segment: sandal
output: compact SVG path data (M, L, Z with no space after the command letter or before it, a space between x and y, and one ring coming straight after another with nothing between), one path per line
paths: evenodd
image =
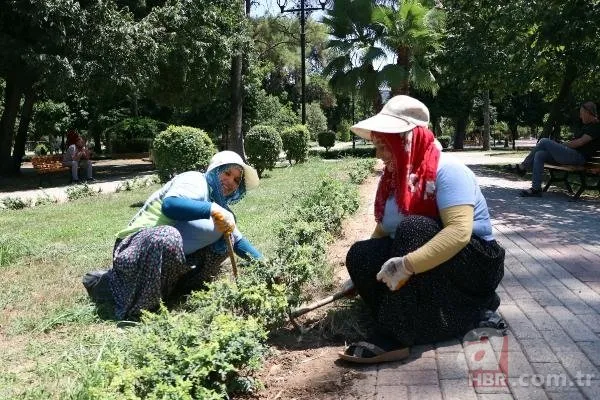
M362 341L353 343L346 347L343 352L339 352L338 354L341 359L351 362L365 364L370 364L393 361L397 361L405 359L409 356L410 352L408 347L386 351L380 347L368 342Z

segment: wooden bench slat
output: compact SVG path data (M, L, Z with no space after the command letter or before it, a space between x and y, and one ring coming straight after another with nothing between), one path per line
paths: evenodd
M594 154L594 156L583 165L559 165L546 163L543 167L550 172L550 178L542 190L546 192L552 183L559 180L563 182L570 193L573 193L570 183L568 179L570 173L576 173L579 178L580 187L578 191L574 193L573 200L577 200L583 192L588 189L596 189L600 192L600 176L596 184L597 185L589 186L585 178L600 175L600 150ZM552 171L561 171L565 173L561 180Z

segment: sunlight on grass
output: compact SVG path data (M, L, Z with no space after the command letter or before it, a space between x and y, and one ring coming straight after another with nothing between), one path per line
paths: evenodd
M4 372L0 380L0 399L38 399L57 398L57 392L67 396L78 384L73 376L65 376L60 363L77 363L90 351L88 346L102 345L107 336L120 334L113 322L99 319L98 312L89 300L81 282L82 275L89 270L110 268L115 233L124 227L150 194L160 186L154 185L146 188L85 198L60 204L50 204L19 210L7 210L0 212L0 226L9 227L12 234L0 236L0 306L3 310L0 320L0 333L5 339L0 348L0 360ZM313 191L325 176L348 180L348 172L360 159L324 160L314 158L303 164L277 168L266 172L259 188L248 193L245 199L234 207L240 230L268 257L273 255L277 241L276 232L306 194ZM70 371L78 370L70 366Z

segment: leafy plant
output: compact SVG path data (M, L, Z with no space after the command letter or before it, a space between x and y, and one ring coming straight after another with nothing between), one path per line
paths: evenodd
M32 203L33 202L29 199L24 199L22 198L9 196L1 200L5 208L13 210L18 210L23 209L29 207L31 207Z
M159 178L155 175L152 175L148 177L136 178L127 180L121 183L116 187L115 192L130 191L149 186L156 183L160 182Z
M47 146L43 143L37 143L34 149L34 154L38 156L43 156L48 154L49 152L48 146Z
M216 149L208 134L202 130L194 127L170 125L156 137L153 143L153 157L158 173L159 178L163 182L167 181L177 174L191 170L203 170L208 166L210 159L215 153Z
M437 138L441 145L442 145L443 149L447 149L449 146L451 138L450 136L439 136Z
M86 183L70 186L66 190L67 197L70 201L88 197L95 196L101 192L101 188L95 190L90 186Z
M262 125L258 125L250 129L245 138L245 148L250 164L256 168L259 177L261 177L264 170L272 170L275 166L282 148L282 141L281 137L273 127Z
M110 149L112 153L148 152L156 135L166 128L166 124L146 117L139 118L126 118L120 121L105 131L105 133L110 144Z
M317 102L313 102L308 104L306 110L306 125L308 129L311 141L317 139L317 136L319 133L327 130L327 119L321 108L320 104Z
M342 120L339 125L338 128L337 137L340 142L347 142L351 140L351 136L352 134L349 128L353 125L348 121L346 120Z
M0 239L0 267L4 267L10 264L29 253L28 248L21 242L13 238L2 236Z

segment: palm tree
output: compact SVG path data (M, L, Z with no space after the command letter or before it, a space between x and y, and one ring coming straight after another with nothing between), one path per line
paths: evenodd
M381 99L379 93L379 88L382 83L381 75L372 64L376 62L385 62L386 54L384 49L375 45L378 35L371 23L371 15L373 11L373 2L369 0L336 0L333 7L323 19L323 23L329 28L331 38L326 46L334 56L325 67L322 74L330 78L330 85L336 90L347 93L358 94L368 101L372 102L374 109L378 111L381 107Z
M383 78L391 88L393 95L402 94L409 94L411 85L421 90L436 93L438 85L432 72L430 59L441 47L441 34L443 23L443 12L435 7L431 8L424 6L417 0L399 0L396 7L379 6L374 9L372 15L372 22L378 34L378 41L383 45L385 49L394 53L396 57L396 64L386 65L381 72Z

